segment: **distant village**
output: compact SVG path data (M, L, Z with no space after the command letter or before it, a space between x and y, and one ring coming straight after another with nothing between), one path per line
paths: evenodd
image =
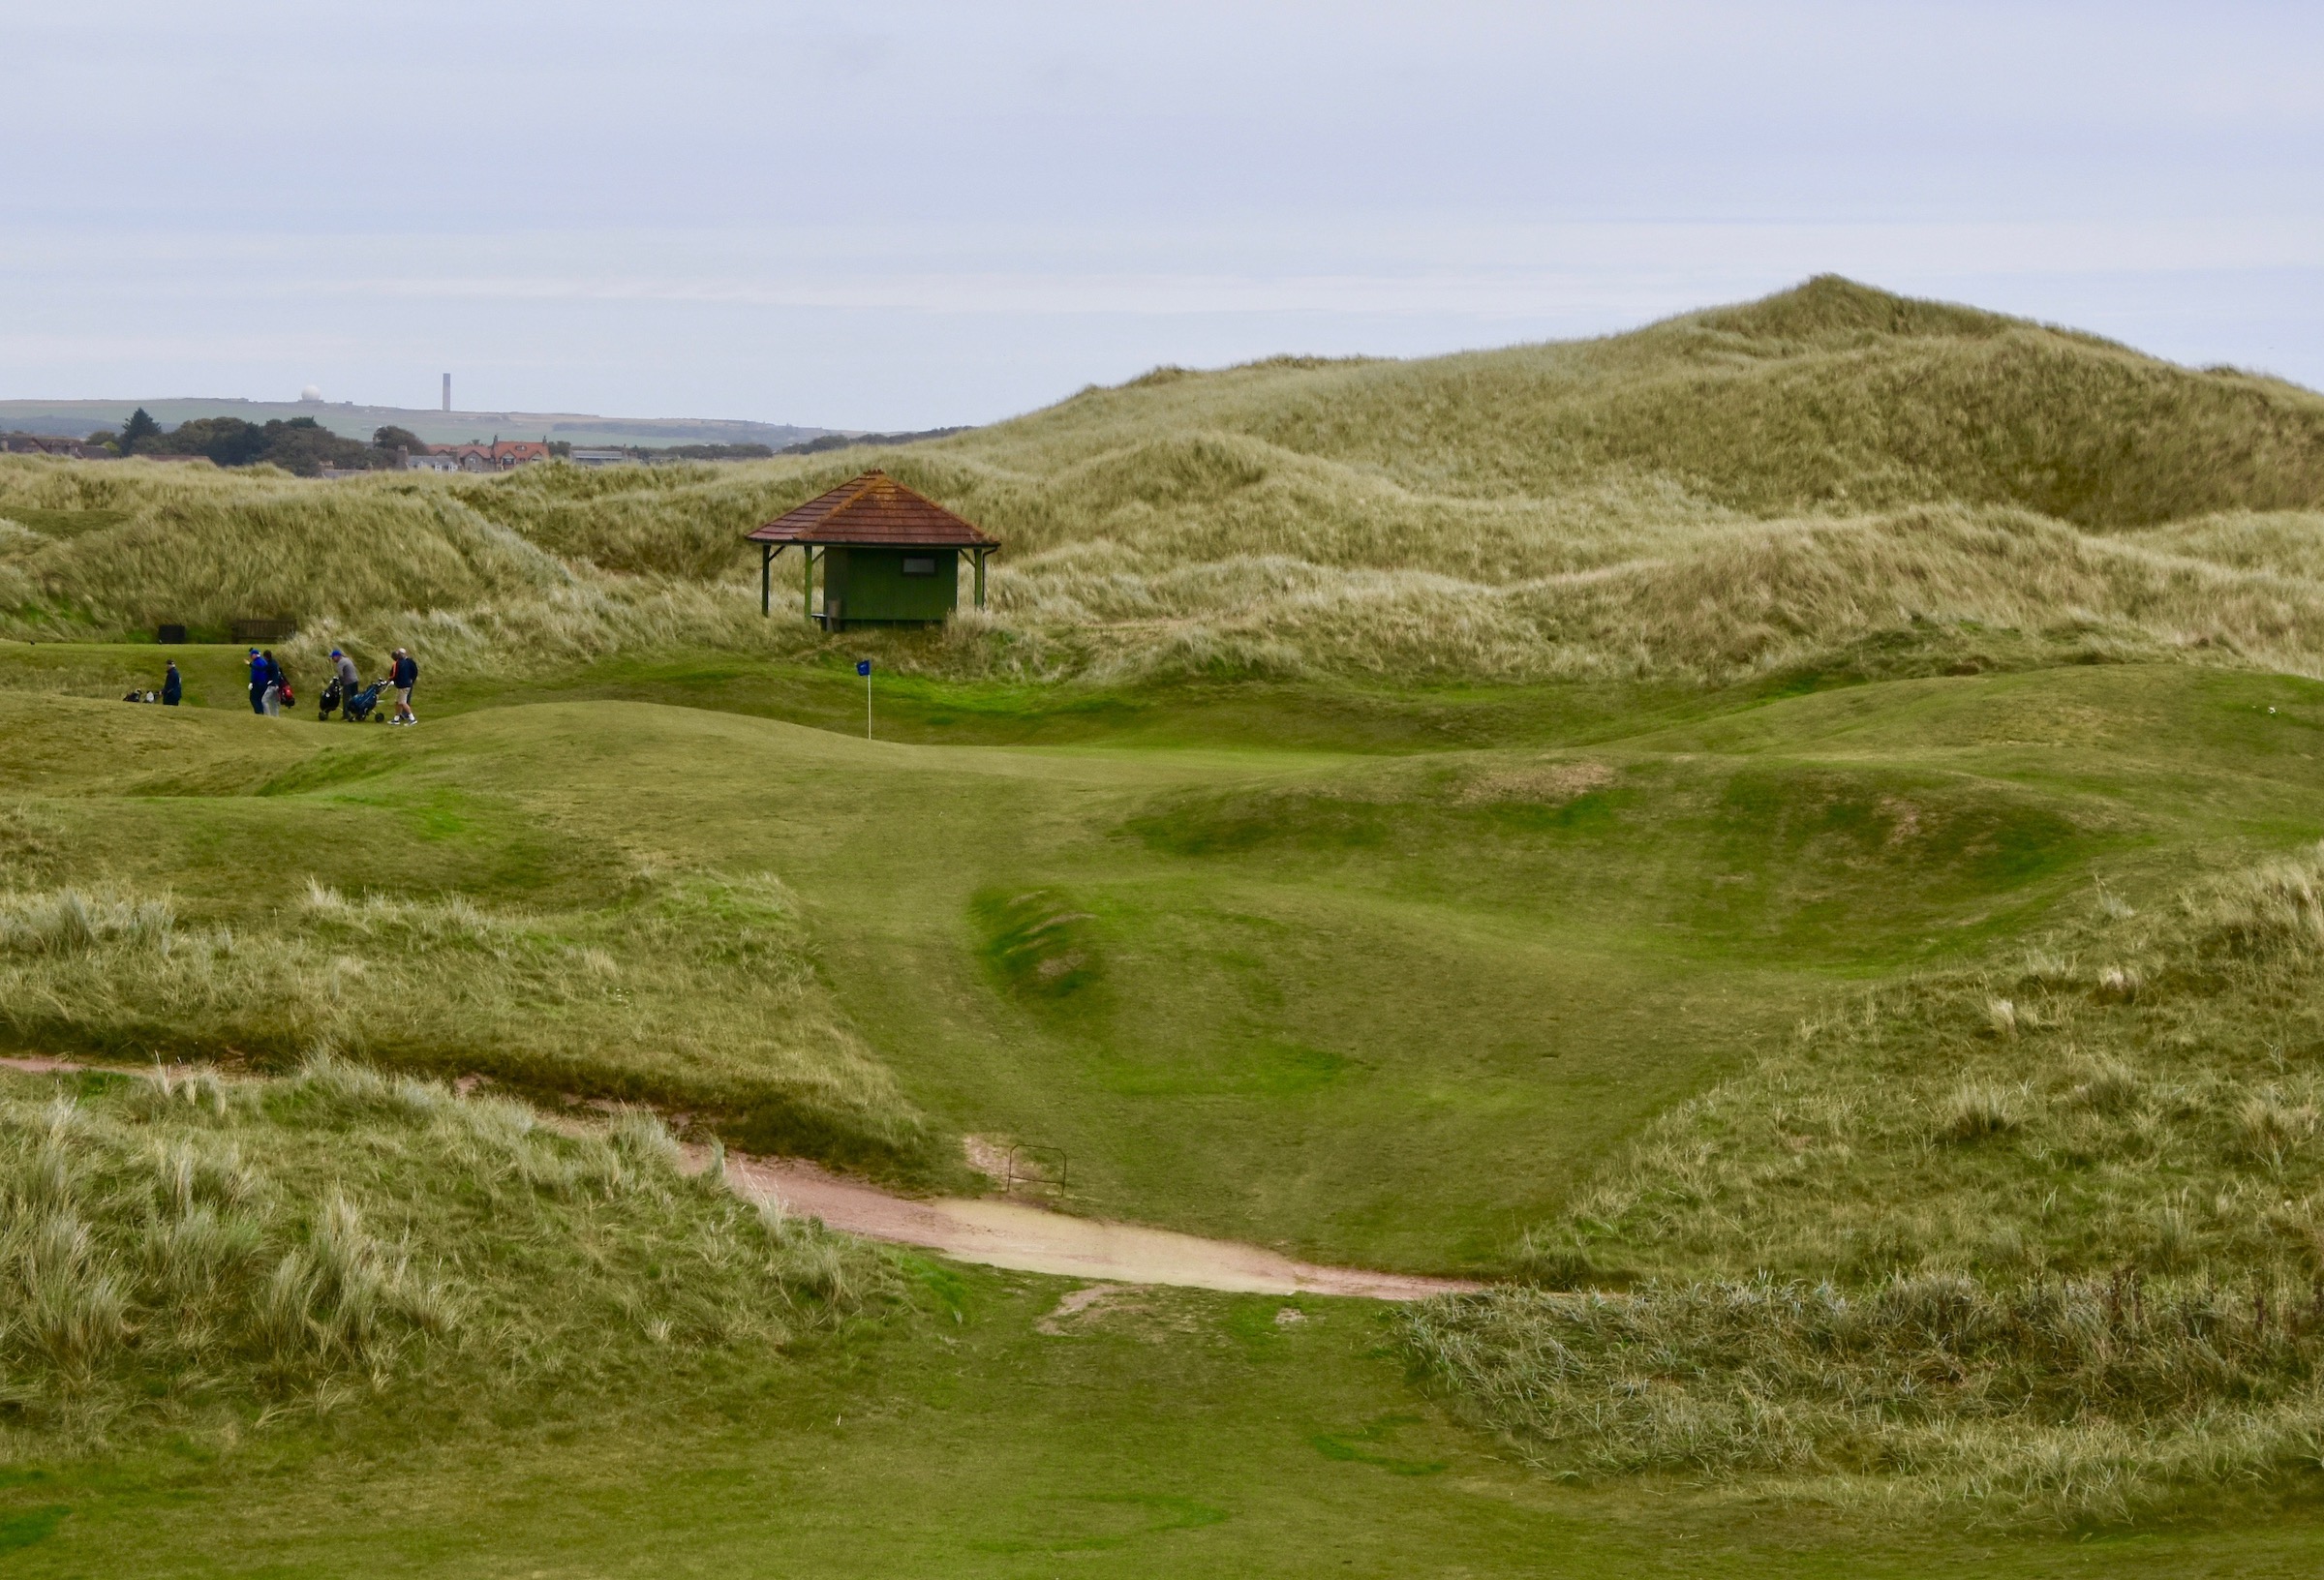
M368 442L339 435L309 416L256 424L234 417L199 418L166 430L140 407L120 430L103 430L79 439L31 433L0 433L0 453L30 454L87 461L129 459L224 467L272 465L298 475L330 478L358 476L383 471L497 473L554 459L584 467L652 464L678 461L733 461L770 458L779 452L765 444L688 444L661 447L581 447L551 440L428 444L407 429L391 426L377 428Z

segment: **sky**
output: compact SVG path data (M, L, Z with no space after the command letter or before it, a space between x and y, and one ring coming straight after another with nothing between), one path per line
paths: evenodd
M1413 355L1608 332L1697 307L1757 296L1822 272L2087 328L2187 364L2232 363L2324 387L2324 7L2292 3L500 3L118 0L103 7L12 6L0 67L0 398L253 397L433 407L448 371L459 408L721 417L883 431L990 421L1167 363L1212 367L1277 353Z

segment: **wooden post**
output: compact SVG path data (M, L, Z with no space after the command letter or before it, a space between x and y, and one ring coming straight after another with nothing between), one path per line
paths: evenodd
M974 595L975 607L981 610L985 607L985 580L986 551L979 549L974 552Z
M813 545L803 545L804 575L803 580L803 609L807 619L811 623L814 615L813 602L813 575L812 570L814 556Z
M771 616L771 569L776 547L772 543L762 542L762 618Z

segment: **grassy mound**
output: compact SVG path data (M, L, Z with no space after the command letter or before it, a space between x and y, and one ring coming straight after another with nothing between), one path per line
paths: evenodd
M2067 1524L2129 1518L2240 1489L2304 1486L2324 1436L2324 849L2214 880L2149 917L2101 890L2095 916L2003 967L1946 972L1870 993L1805 1024L1785 1053L1659 1119L1618 1169L1528 1244L1534 1276L1554 1288L1630 1284L1618 1296L1511 1291L1471 1298L1415 1319L1411 1343L1438 1376L1548 1463L1579 1469L1905 1476L1917 1491Z
M1828 276L1759 302L1683 317L1625 335L1401 363L1270 363L1086 392L1051 410L940 445L1024 471L1047 472L1169 434L1216 436L1208 447L1178 439L1175 467L1140 466L1135 486L1098 470L1116 509L1207 496L1215 501L1265 482L1245 441L1345 468L1341 477L1463 500L1543 499L1655 477L1708 504L1765 517L1824 505L1855 507L1936 501L2012 505L2093 527L2124 527L2224 509L2311 507L2324 493L2324 403L2309 391L2234 372L2193 373L2086 336L1967 309L1909 300ZM1409 562L1429 563L1430 544L1415 541Z
M886 1071L820 1001L789 897L776 879L677 878L650 883L613 908L554 914L487 912L460 895L429 899L345 896L312 879L295 909L257 927L181 925L169 898L67 888L0 893L0 1028L17 1046L81 1048L116 1056L233 1056L282 1068L317 1047L404 1068L481 1072L535 1089L658 1100L707 1110L751 1146L891 1167L919 1149L920 1130Z
M885 1275L865 1252L732 1198L717 1174L687 1177L659 1122L632 1115L599 1138L549 1133L521 1107L324 1060L282 1080L7 1077L0 1100L0 1414L17 1436L14 1451L43 1453L159 1428L214 1427L287 1409L323 1413L387 1394L438 1411L492 1410L499 1417L575 1408L651 1380L661 1389L703 1380L723 1364L754 1365L797 1337L842 1321L881 1289Z
M318 1049L448 1077L474 1071L535 1092L661 1104L694 1112L737 1143L894 1170L925 1157L927 1127L821 981L796 896L761 866L712 867L717 844L638 838L639 789L608 787L613 829L561 825L555 803L514 798L517 785L537 792L609 745L600 720L493 711L429 735L430 762L400 765L364 732L217 714L0 695L20 801L0 804L0 1039L27 1050L215 1060L284 1071ZM679 730L667 756L647 747L641 774L661 777L696 733Z

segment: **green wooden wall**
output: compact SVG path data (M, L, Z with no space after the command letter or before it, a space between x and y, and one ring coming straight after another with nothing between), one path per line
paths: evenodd
M899 549L834 546L823 551L824 582L824 611L845 622L935 622L944 620L958 606L959 552L954 549ZM906 559L934 560L933 575L905 575L902 567Z

